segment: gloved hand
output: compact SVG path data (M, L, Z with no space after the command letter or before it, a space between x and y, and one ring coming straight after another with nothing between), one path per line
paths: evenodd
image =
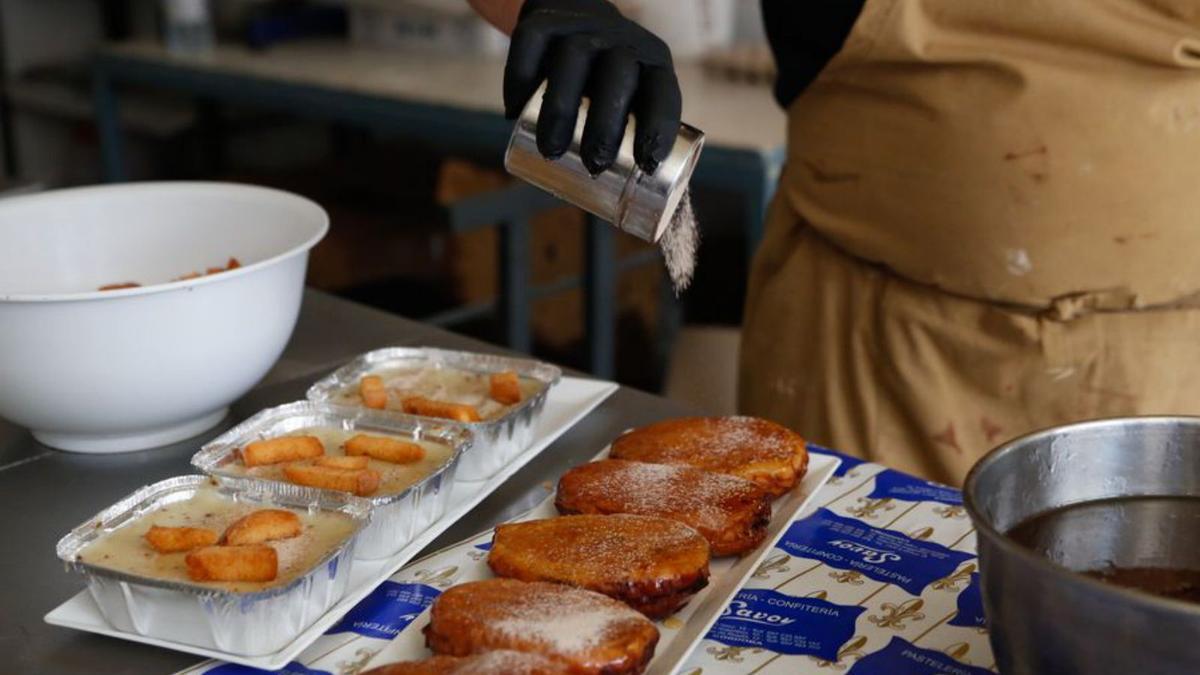
M634 157L641 169L652 173L671 150L680 126L681 96L669 48L661 39L625 17L607 0L525 0L513 35L504 77L504 99L507 118L515 119L543 80L549 81L537 127L538 150L548 158L558 158L569 148L582 97L588 95L590 103L581 146L582 160L589 171L596 175L613 165L631 112L636 119Z

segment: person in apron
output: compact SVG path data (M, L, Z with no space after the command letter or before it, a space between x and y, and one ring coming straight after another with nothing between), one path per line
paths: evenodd
M1200 207L1200 1L1183 0L848 0L843 4L763 0L781 71L780 87L803 85L789 105L787 164L751 274L743 335L739 395L742 411L788 424L812 441L943 482L958 484L981 454L1006 440L1046 426L1113 415L1200 413ZM802 10L784 5L835 4L848 29L843 41L799 20ZM807 81L785 56L819 62ZM601 0L559 0L562 5L585 6Z

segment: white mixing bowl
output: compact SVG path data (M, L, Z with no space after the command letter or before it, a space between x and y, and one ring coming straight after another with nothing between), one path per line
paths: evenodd
M222 420L229 404L250 389L278 359L293 330L299 311L309 250L327 233L328 217L320 206L296 195L259 187L214 183L146 183L64 190L0 200L0 416L26 427L44 444L65 450L106 453L160 446L197 434ZM236 270L184 281L170 279L224 264L233 255L244 265ZM137 280L144 287L100 292L100 285Z

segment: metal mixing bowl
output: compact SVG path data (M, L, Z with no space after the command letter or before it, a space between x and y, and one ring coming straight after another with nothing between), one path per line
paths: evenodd
M1020 438L992 451L971 470L964 487L964 501L977 530L984 603L997 664L1003 673L1117 673L1192 674L1200 672L1200 605L1121 588L1073 572L1007 537L1004 533L1032 517L1071 504L1126 497L1200 497L1200 417L1147 417L1096 421L1055 428ZM1095 564L1200 569L1200 527L1151 508L1105 522L1080 523L1054 535L1055 558L1076 569L1088 569Z

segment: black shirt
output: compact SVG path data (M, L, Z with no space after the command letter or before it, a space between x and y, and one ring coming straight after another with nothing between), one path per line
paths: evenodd
M774 95L785 108L809 85L843 45L867 0L761 0L766 31L779 69Z

